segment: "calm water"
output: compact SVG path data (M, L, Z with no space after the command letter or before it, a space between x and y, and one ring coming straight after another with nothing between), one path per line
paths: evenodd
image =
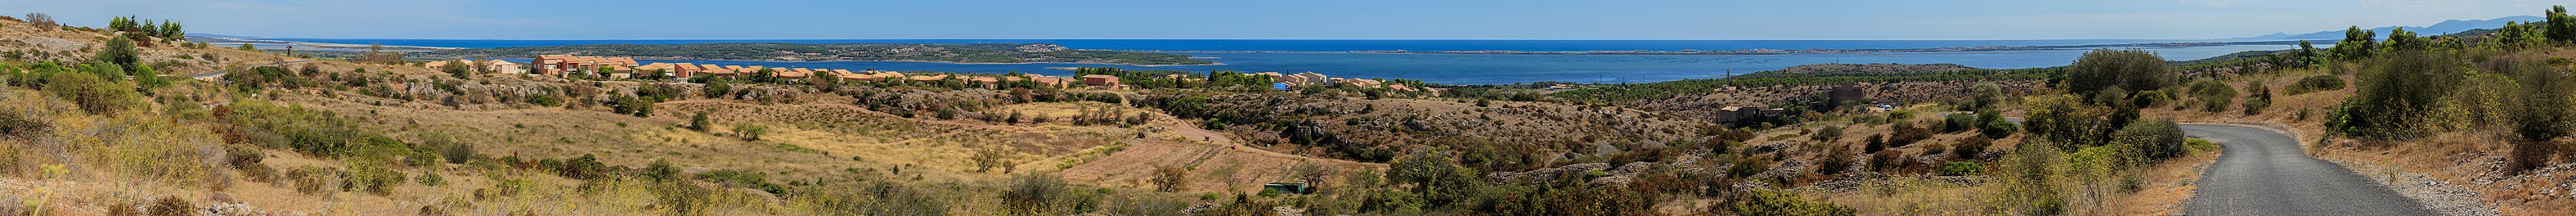
M1798 65L1832 63L1892 63L1915 64L1950 63L1983 68L2030 68L2068 65L2085 50L2048 50L1992 52L1935 52L1842 54L1728 55L1541 55L1352 53L1347 51L1394 50L1432 51L1445 50L1577 51L1592 50L1868 49L2109 44L2155 42L2136 40L1921 41L1566 41L1384 40L336 40L292 39L297 41L452 47L494 47L616 43L658 44L728 42L869 43L1055 43L1079 49L1229 51L1316 51L1255 53L1225 52L1173 52L1222 63L1226 65L1144 67L1096 64L972 64L856 61L800 62L724 61L701 60L644 62L680 62L706 64L840 69L985 73L1018 72L1070 76L1070 71L1049 68L1078 67L1118 67L1145 70L1280 72L1316 72L1338 77L1418 79L1439 84L1498 84L1552 81L1635 83L1722 77L1730 72L1738 74L1785 68ZM2268 45L2241 45L2173 48L2146 48L2172 60L2200 59L2240 51L2290 49L2294 46Z

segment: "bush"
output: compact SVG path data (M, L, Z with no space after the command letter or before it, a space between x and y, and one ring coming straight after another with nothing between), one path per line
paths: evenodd
M560 168L555 169L559 175L572 179L587 180L595 180L605 178L612 169L603 163L598 161L594 154L585 154L579 157L564 161Z
M101 77L88 74L74 73L51 73L44 77L45 83L41 90L59 98L74 102L84 111L94 114L105 115L129 108L142 106L139 93L133 91L131 87L108 81Z
M2018 125L2003 118L1996 114L1991 112L1979 114L1981 120L1978 129L1980 133L1984 138L1997 139L2008 137L2014 133L2019 132Z
M50 125L44 122L29 118L18 112L0 112L0 138L31 138L38 134L45 131L50 130Z
M1736 159L1734 163L1726 171L1730 177L1737 178L1749 177L1768 170L1770 165L1762 161L1747 158L1749 159Z
M1888 145L1892 147L1901 147L1932 138L1935 134L1928 128L1914 126L1911 124L1900 123L1893 127L1894 133L1888 141Z
M702 112L696 112L690 119L690 124L686 127L689 129L703 132L708 130L711 126L711 121L708 112Z
M1904 163L1902 154L1898 151L1886 151L1873 154L1870 161L1870 165L1873 170L1885 172L1885 171L1898 170Z
M761 140L761 137L767 132L765 126L744 122L746 123L737 123L734 127L735 132L744 140L749 141L756 141Z
M2115 136L2116 143L2143 158L2131 161L2136 164L2142 164L2151 163L2181 156L2188 152L2183 148L2184 135L2180 128L2170 119L2155 119L2130 124L2118 131Z
M456 143L456 144L445 146L441 151L441 155L447 163L458 164L464 164L474 158L476 154L471 144Z
M1838 139L1842 134L1845 126L1837 125L1828 125L1810 134L1810 139L1818 141L1827 141L1829 142Z
M2420 137L2437 127L2430 123L2440 102L2465 80L2467 65L2443 55L2420 52L2393 52L2388 57L2375 59L2368 63L2354 84L2357 88L2355 94L2328 114L2325 124L2339 133L2370 139L2393 140Z
M1939 132L1944 134L1962 132L1978 127L1977 117L1973 115L1961 114L1951 114L1945 116Z
M349 171L341 173L344 180L341 185L342 191L360 190L379 196L389 196L393 189L406 182L407 176L400 172L394 171L381 165L375 165L371 163L360 163L351 167Z
M1886 141L1884 135L1873 134L1863 142L1865 143L1864 150L1865 153L1876 153L1886 149Z
M2288 95L2297 95L2312 92L2340 90L2346 87L2346 82L2339 77L2332 75L2318 75L2303 78L2291 85L2283 88L2284 93Z
M1071 186L1062 179L1053 175L1037 174L1015 176L1010 179L1010 183L1000 196L1004 207L1013 215L1043 215L1068 206L1060 205L1069 193Z
M1179 167L1167 166L1157 166L1154 171L1149 181L1157 191L1166 192L1177 192L1181 190L1186 183L1187 170Z
M1796 215L1805 216L1856 215L1857 211L1852 208L1842 206L1827 202L1808 200L1800 197L1793 192L1757 190L1747 196L1741 201L1732 206L1732 211L1738 215Z
M2143 90L2162 89L2176 84L2179 76L2177 70L2167 65L2166 61L2156 54L2141 50L2121 50L2097 49L2081 55L2074 64L2066 68L2066 80L2070 92L2082 95L2093 95L2107 89L2124 89Z
M639 174L647 179L659 182L664 182L672 180L677 180L681 171L673 164L667 160L655 159Z
M1979 157L1990 144L1991 140L1983 137L1969 137L1960 139L1958 144L1952 146L1951 152L1955 158L1968 159L1980 159Z
M2191 85L2189 90L2192 94L2194 99L2200 101L2204 112L2217 112L2224 111L2231 105L2235 105L2233 102L2238 93L2235 89L2217 81L2202 80Z
M1853 163L1853 155L1846 146L1843 148L1836 148L1822 158L1817 159L1816 172L1822 174L1837 174L1850 168Z
M153 205L149 207L146 215L157 216L185 216L196 215L197 211L196 206L185 200L176 196L164 196L155 201Z
M1982 172L1984 169L1983 165L1975 162L1965 161L1954 161L1942 164L1942 168L1937 174L1943 176L1959 176L1976 175Z
M2272 97L2273 96L2269 87L2264 84L2269 81L2255 81L2249 83L2246 91L2250 95L2242 102L2244 115L2259 115L2271 105Z

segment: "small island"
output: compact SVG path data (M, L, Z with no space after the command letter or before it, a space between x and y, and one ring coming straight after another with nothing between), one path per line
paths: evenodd
M415 53L413 57L426 58L506 57L566 54L579 55L632 56L642 59L767 61L902 61L960 63L1065 63L1110 64L1145 66L1170 65L1210 65L1216 62L1194 59L1186 55L1146 52L1072 49L1054 44L1035 43L1025 44L1000 43L949 44L823 44L780 43L706 43L702 44L615 44L515 47L449 50Z

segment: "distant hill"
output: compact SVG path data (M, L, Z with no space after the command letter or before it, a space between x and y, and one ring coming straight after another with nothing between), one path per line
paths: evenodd
M2448 20L2428 26L2396 26L2372 28L2368 29L2383 39L2389 35L2390 30L2402 27L2410 31L2416 32L2420 35L2443 35L2480 29L2498 28L2508 22L2533 22L2545 20L2545 18L2534 16L2512 16L2493 19L2481 20ZM2301 34L2276 33L2267 35L2239 38L2230 38L2234 40L2288 40L2311 39L2340 39L2344 37L2344 29L2332 30Z

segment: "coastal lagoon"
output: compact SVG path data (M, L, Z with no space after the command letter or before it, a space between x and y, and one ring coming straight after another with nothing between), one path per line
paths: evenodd
M358 40L280 39L294 41L334 43L383 43L387 45L463 47L537 46L616 43L657 44L731 42L852 43L1056 43L1079 49L1153 50L1198 50L1194 51L1165 51L1217 62L1223 65L1154 66L1047 63L1011 64L979 64L866 61L783 62L702 60L646 60L642 62L659 62L832 69L988 73L1020 72L1061 76L1073 73L1063 67L1116 67L1138 70L1178 70L1200 72L1226 70L1248 72L1318 72L1336 77L1414 79L1443 84L1501 84L1558 81L1593 83L1637 83L1720 77L1812 64L1843 63L1958 64L1973 67L2002 69L2065 66L2090 49L2063 49L1965 52L1901 52L1830 54L1684 55L1459 54L1385 53L1360 52L1387 50L1438 51L1510 50L1517 51L1635 50L1824 49L1895 49L1986 46L2036 46L2163 42L2132 40L1941 41L1583 41L1367 40L703 40L601 40L595 41L523 40ZM2229 45L2178 47L2135 47L2157 53L2169 60L2194 60L2243 51L2296 49L2288 45ZM504 59L525 61L525 57Z
M1708 55L1564 55L1542 54L1401 54L1338 52L1176 53L1204 58L1224 65L1158 66L1136 66L1096 64L1031 63L1027 64L971 64L915 62L851 61L791 62L699 60L642 60L646 63L657 62L860 70L923 71L976 73L997 73L1018 72L1063 76L1073 74L1066 67L1118 67L1137 70L1178 70L1200 72L1223 70L1254 72L1316 72L1338 77L1420 79L1427 82L1449 84L1501 84L1558 81L1612 83L1636 83L1719 77L1812 64L1839 63L1887 63L1920 64L1949 63L1982 68L2025 68L2065 66L2087 50L2034 50L2028 51L1970 52L1922 52L1843 54ZM2175 60L2199 59L2242 51L2294 49L2294 46L2268 45L2236 45L2172 48L2142 48ZM523 58L504 58L513 61L527 61Z

